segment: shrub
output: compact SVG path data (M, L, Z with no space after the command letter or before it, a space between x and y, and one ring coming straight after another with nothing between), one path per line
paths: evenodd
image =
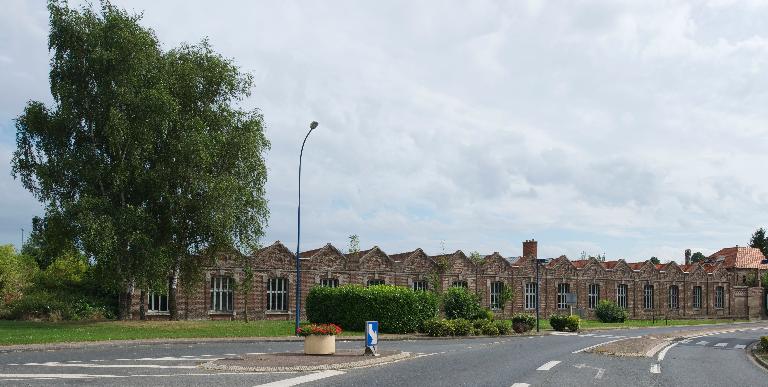
M487 319L480 319L476 320L473 320L472 323L473 327L479 331L483 328L482 327L486 325L488 321Z
M95 300L79 294L55 293L44 291L36 290L13 302L9 305L7 313L3 318L20 320L35 319L41 319L53 321L66 320L97 320L113 318L114 314L110 308Z
M768 353L768 336L762 336L760 339L760 343L759 347L760 351Z
M457 319L449 321L452 324L453 334L457 336L466 336L471 334L474 329L473 324L469 321L465 319Z
M500 335L507 335L511 333L512 331L512 325L511 321L507 320L497 320L493 322L497 329Z
M432 319L425 321L422 325L422 332L430 336L435 337L441 337L450 336L454 334L454 326L449 320L441 319Z
M388 285L379 285L367 287L356 285L347 285L336 288L316 287L309 292L306 302L307 317L310 322L317 323L333 323L348 331L363 331L365 321L378 321L381 333L408 333L417 331L424 322L437 316L439 303L436 295L431 292L414 291L408 288Z
M554 330L559 331L569 331L576 332L579 328L580 322L580 318L575 315L570 316L564 315L552 314L549 319L550 324Z
M494 312L487 308L483 308L485 309L479 309L477 313L474 317L474 319L482 320L486 320L493 321L495 318Z
M499 335L499 330L495 324L495 323L491 321L487 321L485 325L482 326L481 331L483 335L494 336Z
M447 290L443 297L443 303L446 317L449 319L463 318L469 320L476 319L478 316L483 314L483 310L480 305L477 295L468 291L467 289L460 287L453 287Z
M575 332L579 330L580 326L580 317L576 315L572 315L567 317L566 322L566 329L572 332Z
M535 316L528 314L524 313L520 313L512 316L512 329L517 333L524 333L530 331L535 327L536 321Z
M607 323L619 323L623 322L627 319L628 315L625 309L622 308L612 301L608 300L601 300L598 304L595 309L595 314L598 319L602 322Z

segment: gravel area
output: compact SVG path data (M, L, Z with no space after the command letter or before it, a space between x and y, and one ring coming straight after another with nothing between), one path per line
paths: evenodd
M203 369L240 372L270 372L307 371L356 368L383 364L412 357L411 353L398 351L381 351L379 356L363 356L363 350L339 350L333 355L306 355L302 352L290 352L254 355L247 355L217 360L206 363L200 365Z

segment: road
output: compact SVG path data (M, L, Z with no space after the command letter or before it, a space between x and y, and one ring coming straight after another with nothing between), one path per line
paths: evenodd
M147 385L184 386L224 384L231 386L254 386L271 383L276 386L303 385L323 385L346 386L369 385L391 386L396 385L440 386L451 385L516 386L581 386L590 385L613 386L717 386L768 385L768 374L750 361L744 348L763 335L768 335L768 322L722 326L722 330L739 330L679 342L651 358L619 358L580 352L585 348L604 342L653 333L677 330L700 329L695 327L616 330L565 335L437 340L383 341L382 347L416 353L419 357L381 366L333 372L293 373L222 373L202 370L196 365L210 359L249 353L263 353L301 350L301 342L212 342L189 344L174 343L154 345L102 346L42 351L0 352L0 385L77 385L122 386ZM359 348L361 341L338 341L338 348Z

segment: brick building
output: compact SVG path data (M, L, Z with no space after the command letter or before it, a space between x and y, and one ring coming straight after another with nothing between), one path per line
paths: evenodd
M751 276L758 278L768 267L760 262L765 259L759 250L746 247L723 248L702 263L690 263L690 251L686 251L686 264L680 265L674 262L656 265L651 262L600 261L594 258L572 261L563 256L554 259L538 260L536 240L523 241L523 256L507 259L496 252L474 261L462 252L431 256L420 250L389 255L377 247L346 255L330 244L300 253L302 297L314 286L324 286L390 284L421 290L446 289L452 286L462 286L478 294L483 305L499 313L535 312L536 294L540 290L540 309L543 316L570 312L571 306L566 304L566 294L576 294L574 311L587 318L594 318L594 307L600 300L609 299L626 308L631 318L761 318L765 316L764 291L752 283ZM247 306L250 317L256 319L293 319L295 308L295 254L278 241L244 260L225 255L218 258L216 267L206 270L204 283L194 289L180 289L178 305L180 318L201 319L241 319ZM168 318L166 295L146 294L145 305L147 318ZM497 298L504 286L512 286L515 298L501 311ZM245 264L251 265L254 275L253 285L249 291L242 286ZM137 291L133 301L133 316L140 316L141 297ZM539 286L535 285L537 263L539 271Z

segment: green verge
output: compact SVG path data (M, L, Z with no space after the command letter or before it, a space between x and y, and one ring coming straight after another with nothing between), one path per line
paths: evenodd
M292 336L294 328L294 321L254 321L247 323L240 321L125 321L67 322L0 321L0 345L55 343L72 342L122 340L149 339L202 338L265 337L281 337ZM362 332L345 332L341 336L363 336Z

